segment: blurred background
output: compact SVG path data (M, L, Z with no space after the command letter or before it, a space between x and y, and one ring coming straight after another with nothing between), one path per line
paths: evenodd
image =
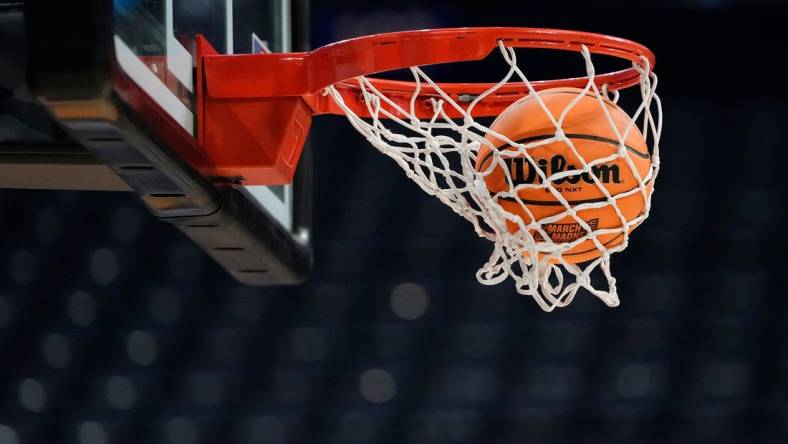
M622 304L613 310L584 292L567 308L544 314L531 299L516 294L510 281L490 288L477 284L473 273L489 257L489 242L476 238L471 226L403 177L399 167L373 150L341 117L317 118L310 136L315 157L315 271L306 286L258 288L239 285L176 229L152 217L132 193L0 190L0 444L55 443L267 443L788 443L788 310L786 246L788 117L784 23L788 8L784 1L709 0L516 2L345 1L312 3L312 46L380 31L453 26L505 25L571 28L612 34L642 42L655 52L665 115L660 174L651 218L634 233L629 249L612 259Z

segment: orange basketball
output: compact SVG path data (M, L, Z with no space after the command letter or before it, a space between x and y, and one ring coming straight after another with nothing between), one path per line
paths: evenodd
M625 139L625 154L616 156L613 160L594 166L591 173L576 174L554 180L552 184L573 207L584 203L604 202L606 198L591 176L595 175L612 197L639 187L638 178L628 164L626 158L631 160L641 179L645 180L651 166L651 160L645 140L637 127L633 125ZM476 164L477 171L486 172L485 185L493 193L512 190L512 185L531 184L543 184L536 168L544 172L546 177L556 173L582 168L581 164L567 142L559 140L526 150L537 165L530 164L525 155L502 158L491 166L495 154L485 144L480 149ZM564 118L562 128L564 133L587 163L616 154L619 148L619 140L600 102L592 91L584 94ZM491 125L491 129L517 143L528 144L556 136L556 128L535 97L529 96L511 105ZM517 195L527 206L538 222L544 218L560 214L566 207L546 188L521 188ZM579 240L587 233L573 217L567 216L556 221L539 224L554 243L567 243ZM578 214L593 230L600 229L620 228L624 225L612 206L608 206L579 210ZM568 105L583 91L575 88L554 88L537 93L557 121ZM561 255L567 262L576 263L588 261L600 256L601 252L589 238ZM628 196L617 198L616 204L627 221L631 221L644 211L645 201L641 193L636 192ZM614 103L606 99L602 101L619 133L623 136L630 124L630 117ZM514 198L499 197L497 201L506 211L521 217L525 223L530 223L529 216ZM623 232L596 235L605 248L612 248L624 240ZM499 151L517 150L489 133L486 137ZM520 229L516 223L508 222L508 229L513 233ZM534 229L531 234L540 242L542 236ZM649 195L652 186L649 182L646 189Z

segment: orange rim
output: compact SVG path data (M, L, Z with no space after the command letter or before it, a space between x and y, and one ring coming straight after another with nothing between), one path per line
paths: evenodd
M654 53L640 43L601 34L557 29L483 27L479 28L453 28L395 32L354 38L327 45L310 52L222 56L205 56L205 74L208 80L215 78L221 82L208 82L208 93L217 98L256 98L304 96L316 113L344 114L332 101L318 93L333 84L343 96L347 105L361 116L367 115L368 111L355 78L409 67L480 60L488 56L502 41L507 46L517 48L535 48L580 52L585 45L591 54L607 55L637 64L646 59L652 69L655 63ZM496 116L511 103L529 92L527 87L518 81L503 85L474 106L473 116ZM415 82L397 81L367 77L373 86L397 104L409 109L411 99L417 87ZM595 83L613 92L639 83L641 75L634 66L626 69L595 75ZM465 103L461 96L476 96L490 89L496 83L435 83L439 88L456 102ZM587 77L535 81L531 84L537 90L559 87L584 87L588 81ZM432 116L433 111L426 102L439 95L432 86L422 84L419 93L420 105L415 114L420 117ZM449 114L459 114L447 108Z

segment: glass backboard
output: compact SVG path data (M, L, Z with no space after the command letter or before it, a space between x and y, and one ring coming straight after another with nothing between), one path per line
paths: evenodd
M203 35L219 53L291 52L291 13L289 0L189 0L114 0L115 33L114 37L115 55L119 67L179 125L193 137L197 134L194 45L196 35ZM254 200L275 220L287 230L293 231L294 191L292 185L274 187L260 186L244 186L245 193Z

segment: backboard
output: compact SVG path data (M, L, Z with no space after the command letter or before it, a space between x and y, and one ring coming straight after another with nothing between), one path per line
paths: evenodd
M71 138L66 149L41 148L28 144L0 147L0 153L1 187L135 191L153 214L179 228L239 281L254 285L300 283L310 271L312 256L309 236L311 223L310 156L302 157L291 183L278 186L244 186L243 181L210 174L211 156L202 150L197 140L202 130L197 113L197 78L195 41L202 35L217 51L226 54L288 51L307 49L308 2L301 0L271 0L249 1L227 0L90 0L74 3L51 1L28 2L23 10L26 46L27 86Z
M179 125L192 136L197 136L194 55L195 35L202 35L221 53L290 52L292 47L291 22L291 6L289 0L270 0L254 1L220 0L199 2L171 0L152 1L144 0L114 0L114 37L115 56L119 67ZM275 220L289 231L293 231L293 185L275 187L255 186L244 187L245 192L261 205Z

